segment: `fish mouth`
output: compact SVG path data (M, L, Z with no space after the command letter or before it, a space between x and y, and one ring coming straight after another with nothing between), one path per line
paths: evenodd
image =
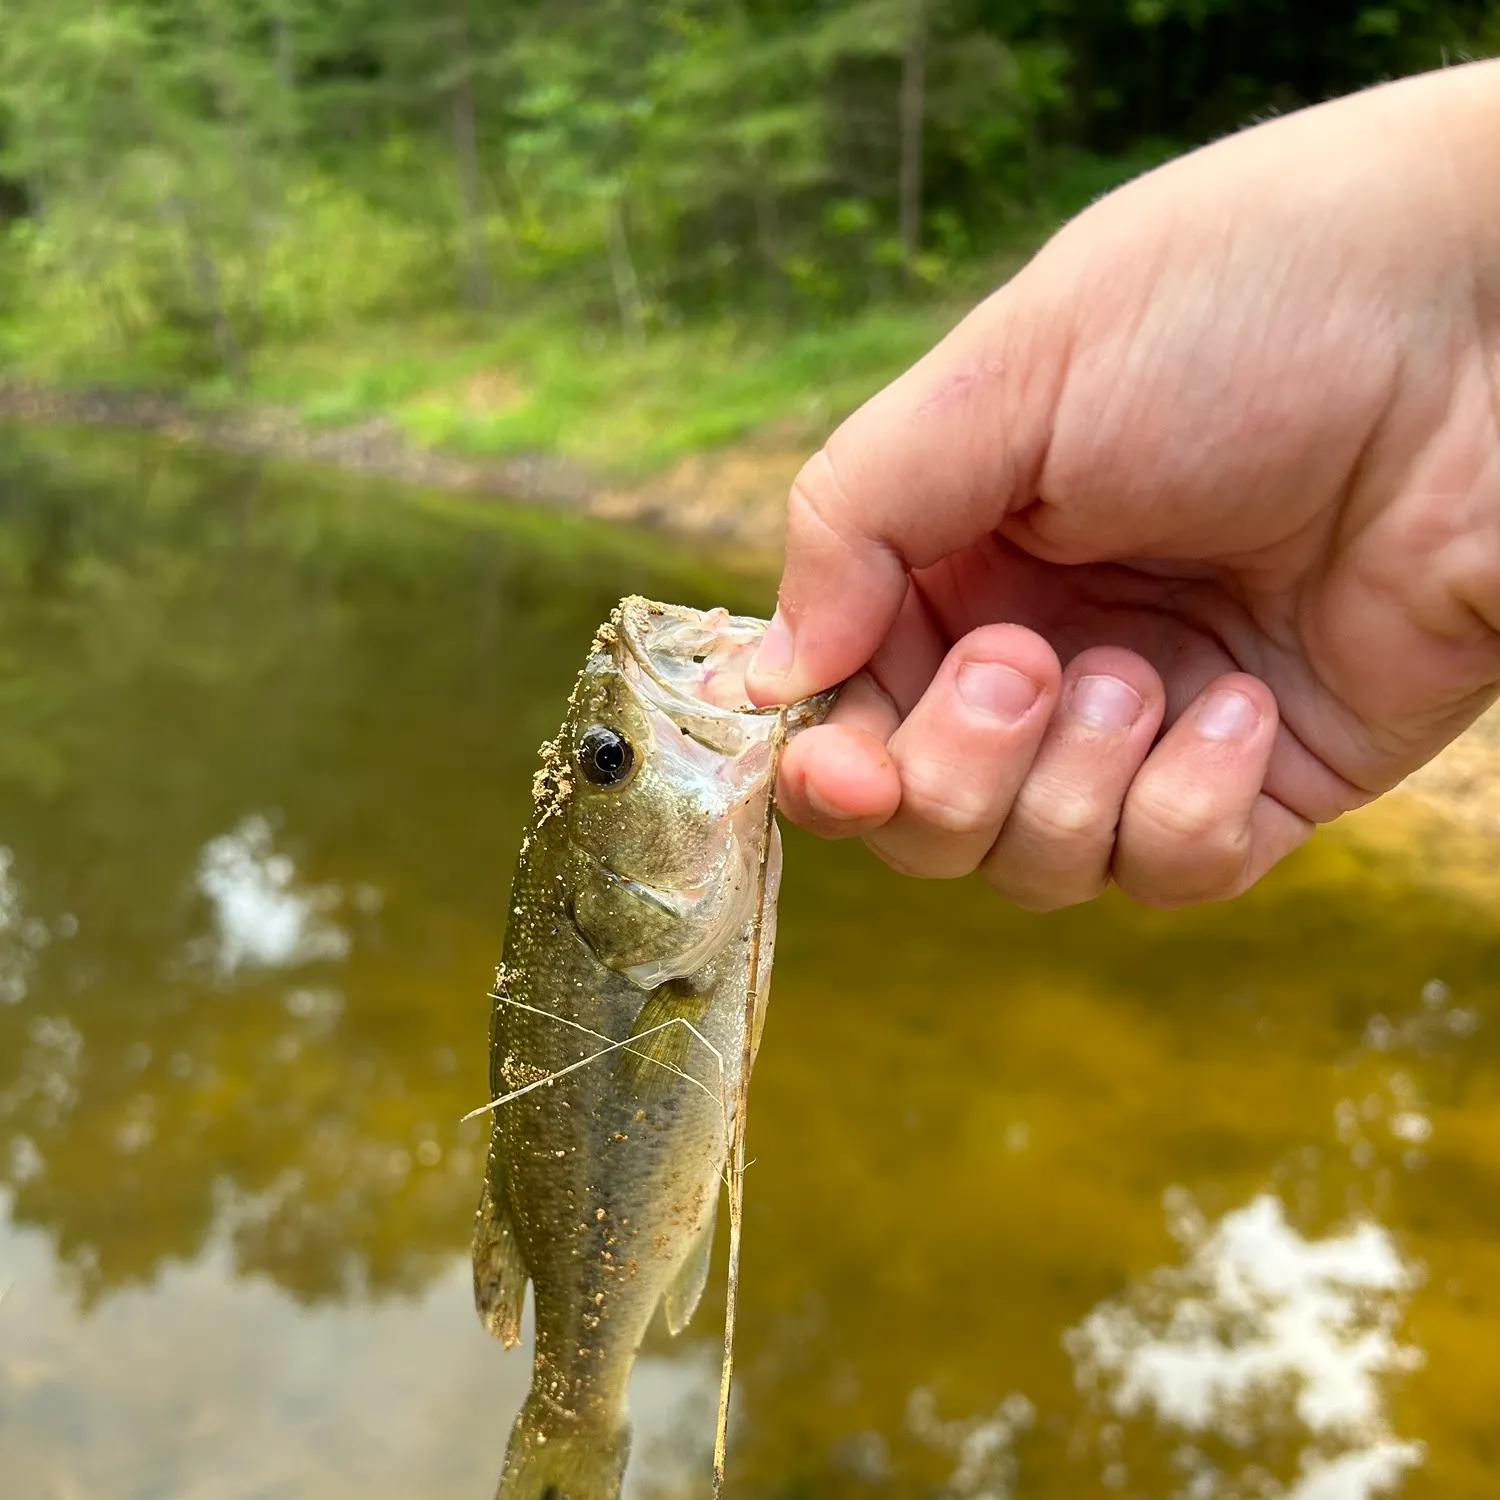
M622 600L613 618L617 639L655 689L662 707L680 722L689 719L771 719L785 712L788 735L821 722L831 709L842 684L790 705L758 707L749 702L744 678L769 622L761 618L735 615L721 607L703 611L630 596Z

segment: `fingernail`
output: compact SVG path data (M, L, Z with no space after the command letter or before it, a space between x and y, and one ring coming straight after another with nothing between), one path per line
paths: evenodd
M752 661L751 670L756 675L767 677L783 677L792 666L794 651L793 637L778 610L772 617Z
M1201 736L1209 740L1228 741L1246 738L1256 727L1261 716L1252 701L1242 693L1226 690L1213 693L1204 702L1197 715L1197 729Z
M1144 708L1143 700L1135 690L1122 680L1108 675L1092 675L1081 678L1073 685L1067 705L1070 712L1081 721L1095 727L1112 730L1127 729L1138 719Z
M1040 691L1039 685L1023 674L997 663L971 662L960 667L957 676L958 691L965 704L979 714L1010 724L1022 718L1036 701Z

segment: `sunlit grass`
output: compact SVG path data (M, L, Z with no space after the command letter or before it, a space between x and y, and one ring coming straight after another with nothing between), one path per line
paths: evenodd
M875 310L801 329L768 322L725 321L658 331L634 349L619 334L540 312L488 335L462 334L451 323L362 331L343 339L262 351L252 393L262 400L293 405L311 424L337 425L388 415L417 443L482 456L545 452L574 460L597 472L626 477L659 468L686 454L751 438L770 429L789 442L818 437L933 344L958 315L948 306L923 304Z
M283 268L298 293L277 318L262 319L249 343L244 386L219 371L201 333L163 324L123 328L91 289L60 281L51 302L20 299L0 308L0 372L50 383L167 391L203 409L278 406L312 427L343 427L377 419L394 423L413 444L481 458L524 454L558 456L605 480L633 480L697 453L748 441L797 446L817 442L847 414L931 347L973 303L1004 282L1055 226L1097 196L1169 153L1162 145L1119 159L1060 153L1030 199L980 250L963 238L932 259L938 279L919 295L891 297L859 311L772 315L764 306L765 288L746 288L745 301L722 314L668 319L660 307L644 337L633 341L585 282L500 283L498 306L482 315L432 311L452 294L432 287L420 256L340 301L342 282L295 260ZM371 231L356 194L344 219L323 227L334 246L367 241Z

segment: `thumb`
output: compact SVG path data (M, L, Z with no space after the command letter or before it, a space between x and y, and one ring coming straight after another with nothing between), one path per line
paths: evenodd
M961 322L937 347L843 423L795 480L788 502L786 556L776 616L748 673L747 688L756 704L794 701L832 686L863 668L890 629L905 597L908 571L930 565L989 534L1006 514L1031 504L1043 463L1070 339L1060 307L1024 271Z

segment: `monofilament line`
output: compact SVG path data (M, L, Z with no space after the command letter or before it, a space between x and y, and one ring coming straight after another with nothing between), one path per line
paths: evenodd
M767 799L757 875L755 914L751 936L740 1066L729 1150L728 1182L730 1223L723 1359L713 1463L713 1498L722 1500L725 1478L727 1437L738 1295L749 1080L753 1061L756 1017L760 998L762 937L764 928L768 869L775 826L775 785L786 734L787 716L785 708L778 713L771 740Z
M701 1032L684 1018L674 1017L622 1041L612 1042L605 1036L567 1018L499 995L491 995L500 1003L546 1017L608 1044L563 1068L546 1074L519 1088L475 1108L461 1117L461 1124L494 1111L538 1089L546 1087L613 1052L623 1050L639 1057L690 1083L714 1101L725 1115L726 1138L729 1130L725 1100L723 1056ZM637 1050L634 1045L674 1026L682 1026L712 1054L719 1073L719 1089L716 1093L700 1080L681 1069Z

